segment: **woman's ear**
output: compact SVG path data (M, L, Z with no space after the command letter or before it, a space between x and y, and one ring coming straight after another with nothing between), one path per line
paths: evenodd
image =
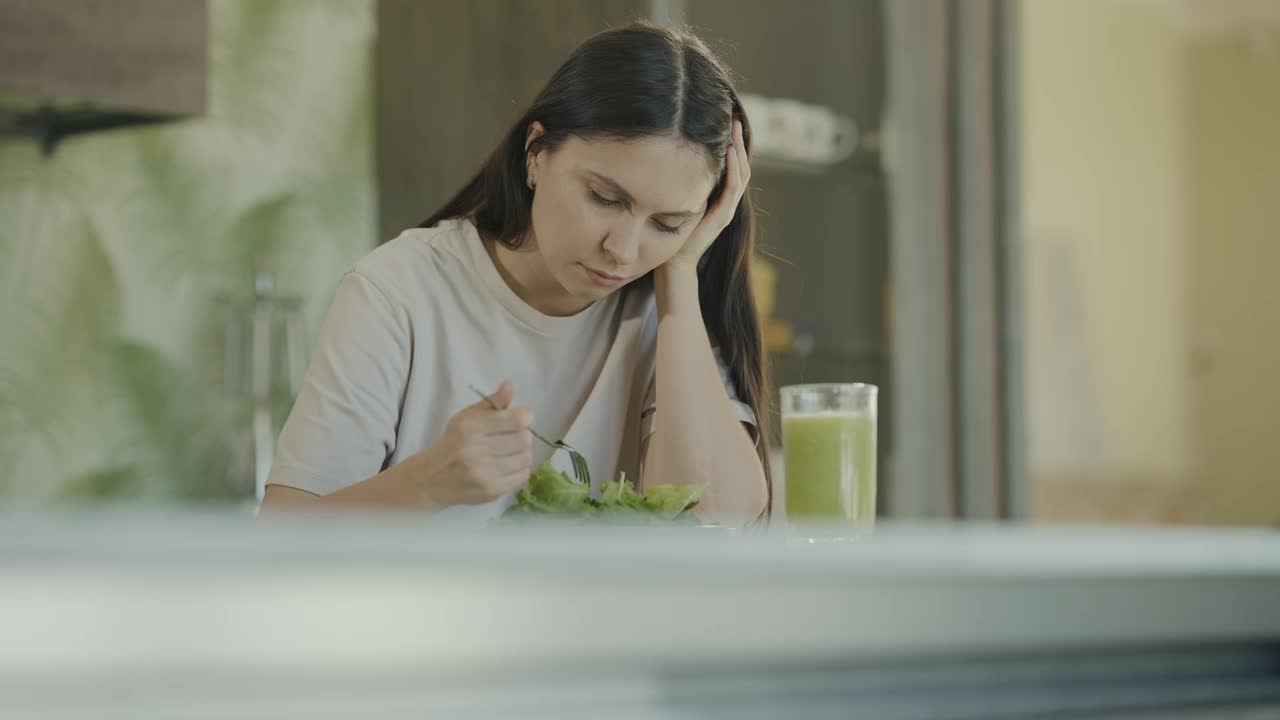
M545 128L539 121L533 121L527 130L525 147L526 155L526 182L529 188L533 189L536 184L537 167L542 153L537 141L545 135Z

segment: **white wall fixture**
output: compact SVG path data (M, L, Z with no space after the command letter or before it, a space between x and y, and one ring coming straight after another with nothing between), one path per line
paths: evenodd
M772 98L744 93L740 97L753 131L753 155L758 161L787 163L817 169L835 165L847 159L859 148L871 146L870 137L862 135L852 118L838 113L829 108L788 98Z

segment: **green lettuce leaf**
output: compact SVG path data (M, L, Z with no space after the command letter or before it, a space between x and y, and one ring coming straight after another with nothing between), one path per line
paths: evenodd
M700 499L706 489L706 485L675 485L667 484L653 487L648 490L644 498L647 506L650 510L670 519L674 519L687 510L691 509Z
M589 489L586 485L575 482L565 473L555 470L548 461L534 469L527 483L517 494L515 507L523 507L529 510L551 513L576 513L587 512L592 509L589 500Z
M637 492L631 482L623 478L617 481L608 481L602 485L600 495L597 501L598 508L612 508L619 509L623 508L640 511L646 510L645 497Z
M517 493L515 503L506 513L510 515L525 515L548 514L598 517L612 521L650 523L692 518L688 511L695 506L705 491L706 485L681 486L677 485L658 485L641 494L624 476L615 481L608 481L602 484L598 498L591 499L588 486L574 481L565 473L556 470L548 461L537 467L530 476L528 483Z

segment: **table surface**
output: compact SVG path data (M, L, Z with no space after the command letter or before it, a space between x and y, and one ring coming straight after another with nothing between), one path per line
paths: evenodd
M0 696L24 697L34 705L81 692L113 696L139 678L225 697L227 688L316 687L388 694L477 682L509 686L573 672L615 692L640 678L670 677L689 669L892 665L950 658L988 658L1197 646L1251 646L1280 639L1280 535L1266 531L1184 530L1057 530L991 526L915 527L881 524L873 534L842 536L839 529L739 532L711 529L505 525L466 531L403 515L290 518L259 522L233 511L152 510L0 513L0 638ZM1257 657L1232 656L1232 663L1257 663Z

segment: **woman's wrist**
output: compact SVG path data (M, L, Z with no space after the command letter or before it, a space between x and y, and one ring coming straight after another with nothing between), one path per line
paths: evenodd
M433 447L429 447L411 456L398 466L401 472L396 481L403 484L406 497L414 506L427 511L437 511L446 506L437 500L434 493L434 481L438 476L438 451Z
M664 314L673 309L685 307L694 309L700 313L698 294L698 282L696 264L676 263L668 263L658 267L655 271L655 282L654 287L660 313Z

